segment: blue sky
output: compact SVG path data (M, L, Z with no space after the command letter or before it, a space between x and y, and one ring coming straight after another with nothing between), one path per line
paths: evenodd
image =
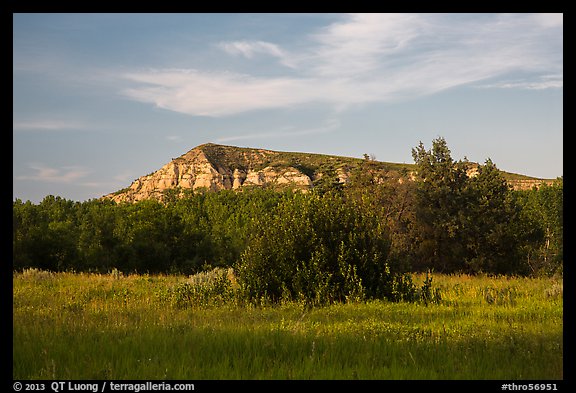
M13 14L13 198L38 202L50 194L80 201L98 197L129 185L135 178L149 173L198 145L208 142L285 151L301 151L359 157L368 152L381 161L412 163L411 149L421 141L428 147L437 136L444 136L454 158L482 162L490 157L500 169L545 178L563 176L563 14Z

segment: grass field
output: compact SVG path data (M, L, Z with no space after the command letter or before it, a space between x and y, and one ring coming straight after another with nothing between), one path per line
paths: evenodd
M354 304L338 304L320 308L307 309L296 303L256 307L232 301L194 302L182 303L177 290L187 283L200 285L185 276L52 273L30 270L13 274L13 379L507 379L563 379L563 288L561 280L549 278L501 278L434 275L433 285L443 291L441 304L373 302ZM423 276L415 276L415 282L422 282Z

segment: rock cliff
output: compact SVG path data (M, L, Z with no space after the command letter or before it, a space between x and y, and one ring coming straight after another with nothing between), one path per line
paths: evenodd
M140 200L152 198L161 199L165 190L178 188L185 189L205 189L211 191L230 189L236 190L250 186L277 188L283 188L287 187L305 190L310 189L313 185L313 180L322 176L322 172L305 166L305 158L319 155L296 153L284 153L261 149L252 149L212 144L204 144L193 149L179 157L174 159L155 172L137 179L127 188L118 191L104 196L118 202L135 202ZM350 174L339 168L342 177L341 181L345 182Z
M138 178L128 187L104 196L117 202L134 202L152 198L162 200L166 189L184 189L216 191L223 190L241 190L248 187L265 187L275 189L293 188L305 191L310 189L325 176L331 176L333 181L344 183L349 181L352 171L360 165L363 159L306 153L290 153L259 149L243 148L213 144L210 143L198 146L179 157L174 159L155 172ZM544 180L521 177L521 179L508 179L510 185L518 190L540 185ZM410 164L401 164L372 161L373 165L391 172L412 171L414 166Z

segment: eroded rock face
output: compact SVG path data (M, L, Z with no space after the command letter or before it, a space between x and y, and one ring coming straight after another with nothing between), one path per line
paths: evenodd
M244 183L247 177L247 175L246 171L235 168L232 177L233 178L232 189L236 190L237 189L241 187Z
M292 166L284 167L265 167L261 169L249 166L251 161L258 165L264 155L275 153L262 150L255 150L256 157L247 157L245 152L243 157L245 162L240 159L237 163L242 167L234 167L221 162L215 162L206 155L201 145L180 157L173 160L154 173L138 178L126 189L104 196L118 202L134 202L149 198L162 199L162 195L165 190L177 188L188 189L205 189L211 191L230 189L238 190L248 186L287 186L305 189L312 187L312 179L308 176Z
M551 185L555 182L553 180L541 179L523 179L521 180L508 180L508 184L515 190L529 190L535 187L539 188L542 184Z

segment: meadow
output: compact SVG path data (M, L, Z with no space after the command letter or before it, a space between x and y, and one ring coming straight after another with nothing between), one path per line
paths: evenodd
M234 296L217 295L206 290L213 280L209 273L194 276L172 275L124 275L116 271L108 274L56 273L33 269L13 273L13 379L405 379L507 379L557 380L563 378L563 287L561 278L538 278L455 275L433 275L433 284L442 294L438 303L374 301L343 303L311 308L292 300L274 305L248 303ZM414 282L421 283L426 277L414 274ZM234 288L234 278L228 270L227 277Z

